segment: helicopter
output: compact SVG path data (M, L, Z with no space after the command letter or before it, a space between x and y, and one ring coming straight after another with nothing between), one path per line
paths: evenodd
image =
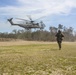
M43 22L44 21L40 21L39 23L34 21L34 19L33 21L31 17L29 17L29 20L18 18L15 19L23 20L21 22L25 21L23 22L25 23L15 23L13 22L13 18L7 19L11 25L16 25L24 28L28 30L31 29L44 29L45 25Z

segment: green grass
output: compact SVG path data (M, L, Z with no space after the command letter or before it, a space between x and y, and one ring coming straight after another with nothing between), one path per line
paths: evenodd
M76 75L76 43L63 43L62 46L62 50L58 50L58 46L57 43L52 43L48 44L38 44L22 45L6 46L0 46L0 75Z

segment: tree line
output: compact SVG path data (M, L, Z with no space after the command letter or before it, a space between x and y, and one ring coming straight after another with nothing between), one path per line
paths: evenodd
M13 39L17 40L16 39L28 40L31 41L29 40L34 41L56 41L56 40L55 36L58 30L61 30L65 37L64 36L64 41L73 41L71 42L76 41L76 33L72 27L68 27L67 29L67 27L60 24L59 23L58 27L52 26L49 27L49 31L45 30L38 30L34 31L30 30L14 30L10 33L6 32L7 33L0 33L0 41L5 39L10 39L10 40ZM3 39L3 38L4 38L4 39ZM7 41L8 41L8 40L7 40Z

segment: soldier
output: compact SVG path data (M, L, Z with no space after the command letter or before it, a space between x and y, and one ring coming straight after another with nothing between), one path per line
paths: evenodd
M59 48L60 51L61 49L61 44L63 39L62 39L64 36L59 29L58 32L55 36L58 38L56 38Z

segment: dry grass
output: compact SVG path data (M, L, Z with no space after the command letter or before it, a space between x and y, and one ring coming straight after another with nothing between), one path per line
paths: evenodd
M34 42L30 41L13 41L9 42L0 42L0 75L76 75L76 43L72 42L68 43L69 42L63 42L63 46L62 50L58 50L58 47L56 42L42 42L32 41Z
M8 41L2 42L0 42L0 46L7 46L20 45L24 45L37 44L47 44L56 43L54 42L47 42L39 41L41 42L37 41L26 41L18 40L16 41L10 41L6 42Z
M56 42L47 42L39 41L41 42L37 41L27 41L19 40L16 40L12 41L8 41L0 42L0 46L7 46L20 45L25 45L38 44L56 44ZM76 42L64 42L64 44L69 45L67 44L72 45L70 44L76 45Z

